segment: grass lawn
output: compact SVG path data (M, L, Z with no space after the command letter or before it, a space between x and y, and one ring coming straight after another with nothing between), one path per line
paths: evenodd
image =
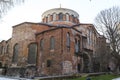
M113 75L102 75L98 76L93 76L88 78L91 78L91 80L112 80L114 78L120 77L120 74L119 76ZM70 79L71 80L86 80L87 77L80 77L82 78Z

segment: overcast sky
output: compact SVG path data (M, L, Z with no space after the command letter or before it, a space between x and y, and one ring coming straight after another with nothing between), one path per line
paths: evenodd
M26 2L24 4L17 6L9 11L0 21L0 41L3 40L9 40L7 39L11 38L12 34L12 26L16 25L23 22L41 22L42 19L41 18L42 13L47 10L54 8L59 8L61 3L61 7L63 8L67 8L71 9L75 11L79 14L79 19L81 23L94 23L94 19L100 11L106 9L110 8L114 6L120 6L120 0L90 0L92 1L88 0L26 0Z

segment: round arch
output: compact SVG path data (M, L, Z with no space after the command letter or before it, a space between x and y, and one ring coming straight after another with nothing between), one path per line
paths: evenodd
M88 52L83 52L81 58L82 63L81 68L81 72L85 72L86 73L91 72L91 66L92 64L91 57Z

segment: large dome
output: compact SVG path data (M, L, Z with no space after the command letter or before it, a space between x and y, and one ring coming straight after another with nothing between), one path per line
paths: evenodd
M79 23L79 19L77 18L79 18L79 14L76 12L70 9L62 8L53 8L55 9L51 9L46 11L42 14L42 19L44 20L41 20L45 23L52 24L58 24L56 25L60 24L67 25L71 25L78 24Z

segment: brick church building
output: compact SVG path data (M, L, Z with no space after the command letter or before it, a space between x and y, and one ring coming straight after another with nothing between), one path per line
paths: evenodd
M106 42L106 38L98 33L93 24L86 24L80 23L79 18L79 14L73 10L64 8L56 8L48 10L42 14L42 22L38 23L26 22L13 26L13 28L12 37L8 40L6 41L4 40L0 42L0 69L2 73L0 74L3 74L11 76L32 76L39 75L37 76L44 75L59 75L76 73L89 72L93 72L93 57L95 57L98 51L99 47L101 47L100 45L104 44L105 46Z

